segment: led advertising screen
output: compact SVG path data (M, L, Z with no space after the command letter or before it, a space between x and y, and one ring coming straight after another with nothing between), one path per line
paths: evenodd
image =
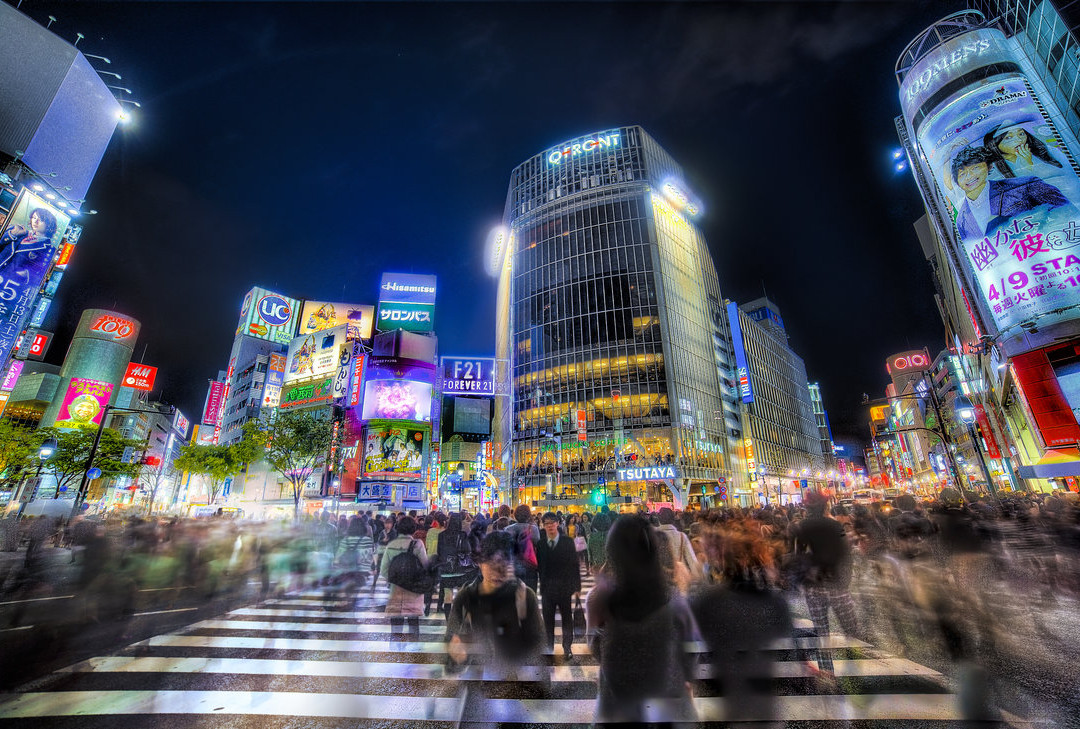
M385 476L397 478L421 478L425 436L425 431L386 425L373 425L368 428L364 441L363 470L365 476Z
M284 377L285 383L335 373L340 363L341 350L347 345L346 333L347 325L341 325L332 329L299 336L293 339L289 347Z
M19 195L0 232L0 351L10 351L30 317L29 304L38 291L69 224L70 218L25 188Z
M346 324L352 324L358 331L358 336L363 339L370 339L373 333L374 315L374 307L370 305L351 304L336 302L314 301L304 301L299 324L298 334L307 334L332 328Z
M366 381L363 398L363 420L386 419L421 421L430 421L431 412L432 384L408 380L391 380L379 379Z
M289 344L293 338L300 309L300 301L260 288L256 287L246 294L241 308L239 325L236 331L236 335L245 335L268 340L281 344Z
M495 358L484 358L442 357L440 360L442 372L442 394L463 394L494 395L495 369Z
M434 305L436 292L437 276L400 273L384 273L381 280L379 302L413 303Z
M453 404L453 428L454 432L486 435L490 434L492 400L484 398L455 397Z
M72 378L55 422L55 427L64 429L87 428L96 428L100 425L105 407L109 402L113 388L113 384L80 378Z

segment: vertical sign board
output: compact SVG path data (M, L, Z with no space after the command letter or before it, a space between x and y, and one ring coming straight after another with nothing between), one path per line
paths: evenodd
M190 425L189 421L180 410L176 410L173 422L173 427L182 439L186 439Z
M70 222L70 218L30 191L24 188L19 194L0 232L0 357L6 357L32 314L28 306L41 286Z
M218 424L218 416L226 383L219 381L210 382L201 423L213 426Z
M744 403L748 403L754 401L753 389L749 374L748 361L745 350L739 317L741 312L735 302L728 302L727 310L737 368L738 385L741 398Z
M5 374L0 385L0 391L9 392L13 390L20 376L25 365L25 362L21 360L12 360L8 370Z
M1010 357L1052 342L1064 333L1075 337L1076 304L1080 303L1080 182L1072 166L1065 144L1017 62L1016 49L997 28L983 28L958 34L939 44L911 67L900 85L900 98L908 128L936 185L938 205L951 227L945 240L959 262L961 276L998 343Z
M587 427L586 412L583 408L576 411L576 418L577 440L583 442L587 440Z

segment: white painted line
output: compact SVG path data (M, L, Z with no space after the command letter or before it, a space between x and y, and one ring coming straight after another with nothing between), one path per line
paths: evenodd
M43 601L60 600L71 599L75 597L74 595L66 595L64 596L56 596L36 598L29 598L29 599L0 602L0 606L7 605L21 604L22 603Z
M195 611L199 609L198 607L191 607L187 608L182 608L165 610L142 612L133 613L133 616L141 616L161 614L184 612Z

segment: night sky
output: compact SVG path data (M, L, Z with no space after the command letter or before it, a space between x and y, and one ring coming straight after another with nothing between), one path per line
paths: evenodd
M82 239L44 327L59 333L46 360L60 364L81 310L100 306L132 315L144 324L135 355L160 368L155 396L198 418L209 379L225 366L243 294L255 284L292 296L374 304L382 271L435 273L440 285L436 324L442 354L484 355L493 353L495 283L483 270L484 236L501 218L510 171L516 164L568 138L624 124L641 124L683 165L689 186L704 203L703 225L726 297L743 303L766 292L780 306L794 349L805 359L809 378L820 381L836 440L851 445L868 439L862 393L883 394L886 355L914 347L942 348L943 329L934 304L931 278L911 225L923 211L910 172L895 173L896 58L912 38L937 19L964 7L961 2L871 3L633 4L39 3L26 0L21 9L70 41L81 31L80 50L112 59L92 64L124 76L106 82L129 88L142 107L134 124L117 131L90 190Z

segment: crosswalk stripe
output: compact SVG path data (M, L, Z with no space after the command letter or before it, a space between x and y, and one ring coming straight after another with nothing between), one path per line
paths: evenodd
M158 647L230 648L291 651L327 651L373 653L389 650L417 653L442 654L446 652L445 642L402 641L346 640L299 638L179 635L166 634L152 637L134 644ZM867 643L843 636L827 636L822 638L810 637L778 640L768 648L773 650L809 649L813 648L838 649L868 647ZM688 652L701 653L706 651L704 644L699 642L691 642L686 645ZM562 655L561 646L556 646L556 655Z
M451 698L293 692L198 691L77 691L0 695L0 717L12 719L68 716L148 714L234 715L334 717L396 721L455 721L461 716L462 700ZM869 698L838 695L780 696L773 699L779 721L876 720L934 721L959 719L956 696L943 694L882 694ZM483 702L483 717L465 717L493 722L563 724L592 722L595 717L595 699L488 699ZM723 698L697 698L692 701L699 718L707 721L754 720L757 716L729 716ZM658 716L672 716L679 708L660 700L651 703Z
M458 673L448 673L443 664L425 664L335 661L185 657L137 657L115 656L91 659L63 669L62 673L205 673L247 675L275 675L402 679L504 681L510 678L506 672L492 667L470 666ZM910 676L941 677L938 672L903 658L834 660L835 674L840 677L889 677ZM538 681L545 677L555 682L597 681L600 666L592 664L573 666L524 666L513 669L513 681ZM773 665L773 675L778 678L804 678L812 675L811 669L800 661L780 661ZM714 672L711 666L701 665L698 672L698 678L709 678Z

